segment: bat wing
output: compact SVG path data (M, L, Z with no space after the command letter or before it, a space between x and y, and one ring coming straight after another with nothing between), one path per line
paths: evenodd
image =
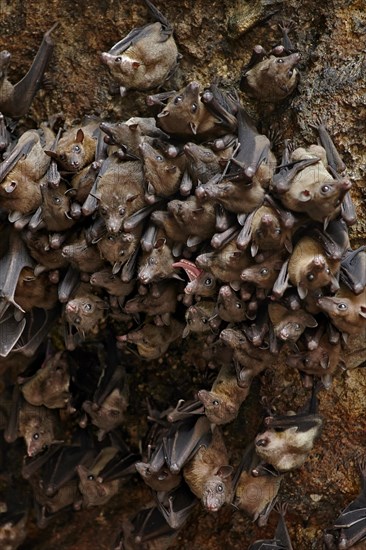
M15 146L9 155L0 165L0 181L3 181L9 173L15 166L20 159L27 156L31 150L38 140L37 134L34 131L25 138L19 143Z
M187 418L198 415L199 416L204 414L204 406L200 400L193 400L185 401L182 399L180 399L177 404L174 410L168 414L168 418L169 422L175 422L180 420L184 420Z
M200 416L197 420L191 421L183 421L173 425L171 430L163 440L166 462L169 468L172 473L178 473L184 465L198 450L203 445L207 446L210 442L212 438L212 433L210 428L210 424L206 416Z
M14 89L11 104L5 114L12 117L20 117L26 114L38 89L40 88L42 81L53 51L54 45L51 37L51 33L58 24L57 22L55 25L44 34L42 42L30 68L26 75L14 86ZM3 111L2 105L1 110Z
M60 312L60 308L57 307L51 310L46 310L38 308L33 308L30 312L26 314L25 319L26 323L21 335L13 349L27 356L32 357L44 340L49 332L52 326L56 321Z
M364 245L353 251L348 252L343 259L341 263L340 279L345 284L356 294L360 294L364 289L366 285L366 246Z
M130 453L124 456L122 453L118 452L106 465L98 474L98 482L102 483L107 481L111 481L116 479L120 479L124 477L130 476L136 472L135 463L141 460L141 456L136 454Z
M26 320L25 318L20 321L15 319L13 312L17 310L11 305L11 309L7 309L6 313L0 320L0 357L5 357L11 352L21 336L26 324Z
M161 511L157 506L140 511L132 521L134 529L135 542L143 543L160 537L173 535L175 532L166 521Z
M284 166L280 166L278 173L273 176L272 184L275 191L280 194L285 192L289 190L291 183L295 176L305 168L320 161L318 157L314 157L309 159L301 160L290 163Z
M167 494L165 499L161 502L158 499L158 506L166 521L172 529L180 529L184 524L198 501L198 500L185 484L181 484Z

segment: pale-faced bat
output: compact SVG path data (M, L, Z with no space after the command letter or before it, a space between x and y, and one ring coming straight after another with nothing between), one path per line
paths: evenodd
M357 543L364 541L366 536L366 526L364 513L366 505L366 466L364 460L360 460L359 467L362 478L362 487L361 492L356 499L349 504L341 513L335 521L332 527L324 532L324 540L327 550L334 550L339 549L344 550L355 548L362 549L363 545L359 546Z
M208 90L203 90L198 82L192 81L187 86L176 93L172 92L165 107L157 116L159 126L166 132L175 136L188 137L198 136L201 138L208 138L222 136L230 132L235 132L237 127L237 122L234 115L231 113L232 107L226 95L219 91L216 86L212 85ZM204 101L205 94L210 97L218 97L218 103L211 110L207 101ZM150 95L146 101L151 105L160 99Z
M119 85L120 92L122 96L130 89L147 90L161 86L174 72L180 59L173 35L173 29L169 22L149 0L144 0L150 12L156 20L156 22L134 29L124 38L118 42L107 52L102 52L101 61L106 64Z
M232 323L239 323L245 320L246 316L246 305L244 301L238 297L232 288L228 285L222 285L219 290L216 305L218 314L221 319L227 322Z
M139 354L143 359L150 360L161 357L167 350L170 344L182 336L184 325L172 317L168 326L161 327L151 323L146 323L140 330L132 331L127 334L121 336L117 336L117 340L122 343L127 342L135 343Z
M240 407L248 395L249 391L249 385L245 387L240 387L237 382L237 376L233 371L231 365L223 365L210 391L204 390L199 390L197 397L203 403L205 410L205 414L211 423L219 425L228 423L234 420L237 416Z
M85 125L76 129L67 130L57 143L55 151L51 150L44 151L51 157L56 160L63 170L70 172L78 172L94 161L98 134L99 130L99 120L87 120Z
M35 406L45 405L48 408L63 408L67 406L71 396L69 389L70 379L69 365L67 357L65 353L60 351L45 360L45 361L32 377L19 376L18 379L22 393L27 402Z
M45 153L43 148L42 141L48 142L52 142L54 138L53 132L44 126L41 130L29 130L20 137L17 144L7 158L0 165L0 206L11 213L18 212L22 214L29 214L35 211L41 204L42 200L40 186L41 179L45 174L51 161Z
M310 410L308 414L304 413L295 414L291 411L286 415L269 416L264 419L264 431L258 434L255 439L255 449L257 454L263 462L272 465L278 472L282 473L290 471L300 467L306 461L308 454L312 449L314 445L315 439L319 436L322 425L322 419L320 415L316 413L316 395L313 388L313 394L310 405ZM260 475L262 469L261 465L253 469L254 475Z
M13 85L8 81L8 69L11 57L11 54L5 50L0 53L0 111L6 116L19 118L27 113L35 95L42 84L43 78L51 57L53 51L54 45L51 35L52 31L59 25L56 23L44 34L42 42L30 68L27 73L17 84Z
M249 95L263 102L278 102L283 100L291 94L295 89L299 80L299 73L296 68L300 60L300 54L297 52L292 52L293 48L288 36L288 27L284 25L280 27L283 34L283 45L277 46L267 53L262 46L258 45L255 46L249 63L243 68L243 72L240 83L240 89Z
M233 505L239 509L244 511L253 521L258 521L258 526L263 526L267 523L269 514L273 508L280 486L281 482L283 476L277 474L269 469L260 476L254 476L251 471L259 464L260 460L256 454L254 445L250 444L244 451L243 457L235 474L233 482L234 497L233 501Z
M320 309L327 314L335 327L345 335L361 333L365 330L366 320L366 288L361 294L355 295L349 288L341 286L335 295L331 297L326 296L318 298L317 303Z
M98 200L100 214L105 223L108 232L116 234L122 229L124 221L133 214L139 211L146 205L144 197L144 176L141 161L134 161L120 162L117 158L112 156L107 159L103 164L97 178L96 189L93 193L94 197Z
M213 428L212 442L208 445L202 445L195 455L183 468L183 475L187 483L191 490L201 501L206 510L216 512L225 504L230 503L232 499L231 477L233 469L229 464L229 460L223 437L219 428L217 426Z

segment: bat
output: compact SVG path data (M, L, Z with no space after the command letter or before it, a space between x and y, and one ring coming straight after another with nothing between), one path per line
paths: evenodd
M245 387L240 387L237 382L237 376L232 370L231 365L223 365L210 391L202 389L198 391L197 396L204 406L204 412L210 422L217 425L226 424L233 421L237 416L240 407L248 395L249 391L249 386Z
M106 64L119 85L120 94L124 96L127 90L134 89L143 91L159 87L172 76L178 65L181 56L178 51L173 35L173 29L169 22L155 6L148 0L144 0L149 10L156 22L134 29L124 38L118 42L107 52L102 52L101 61Z
M219 290L217 297L216 305L218 314L221 319L229 323L239 323L243 322L246 318L246 303L241 299L237 295L233 289L228 285L222 285Z
M0 53L0 110L5 116L18 118L24 116L28 111L35 95L42 83L45 73L50 61L54 47L54 45L51 34L58 25L57 22L45 33L41 44L30 68L25 76L17 83L13 85L9 82L7 74L11 58L11 54L5 50Z
M275 539L258 540L250 545L249 550L293 550L293 548L286 525L284 519L284 515L286 511L286 506L282 505L277 505L276 508L280 515L280 516L275 533Z

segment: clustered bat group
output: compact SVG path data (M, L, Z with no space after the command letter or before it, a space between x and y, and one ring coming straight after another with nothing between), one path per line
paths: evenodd
M21 353L34 358L13 387L3 386L1 417L6 443L23 437L26 449L21 475L31 484L38 525L45 526L59 511L101 506L123 489L123 485L136 471L150 488L156 504L126 521L111 548L117 550L170 548L198 501L209 513L231 504L262 526L274 508L281 517L273 540L254 541L250 549L293 548L284 521L285 506L276 501L283 477L304 464L322 428L322 419L317 410L317 394L332 385L332 378L347 367L343 355L351 338L366 331L366 246L352 250L347 229L357 220L349 191L352 184L322 120L315 122L321 143L295 148L287 140L281 160L276 159L271 141L247 114L236 91L225 91L215 82L206 87L193 80L178 91L165 91L181 59L170 23L148 0L144 0L156 22L135 29L101 56L123 96L131 90L145 93L151 116L108 122L89 115L81 124L56 132L51 123L25 132L15 140L13 119L25 115L42 81L53 50L52 28L46 33L30 71L15 87L6 79L10 53L0 52L0 143L2 159L0 166L0 357ZM140 452L132 452L125 443L123 428L129 401L128 383L124 363L125 351L133 349L144 362L163 357L172 342L184 342L184 338L194 338L216 375L211 388L192 388L192 400L182 400L162 413L149 404L151 429ZM256 437L244 450L241 462L233 467L221 426L234 422L255 378L281 361L297 371L311 396L298 413L277 414L269 408ZM268 52L257 45L240 79L240 89L260 102L282 103L297 89L299 55L288 37L288 26L281 23L282 43ZM328 549L348 549L365 537L365 490L325 532L324 541ZM0 531L1 546L16 549L26 537L27 514L10 494L3 498ZM51 344L52 329L63 333L63 345Z

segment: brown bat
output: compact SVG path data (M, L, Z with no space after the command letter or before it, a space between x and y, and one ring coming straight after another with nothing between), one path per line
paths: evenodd
M42 182L40 188L42 199L42 204L36 212L29 223L29 229L34 230L38 230L44 227L49 231L58 232L66 231L73 226L76 222L71 216L71 198L66 183L62 182L56 187L49 186L46 182Z
M59 25L56 23L44 34L42 42L30 68L27 73L17 84L13 85L8 81L8 69L11 58L11 54L7 50L0 51L0 110L4 116L19 118L27 113L37 91L41 87L45 72L50 61L54 46L51 36L52 31Z
M185 156L181 155L174 158L167 158L160 150L155 148L145 140L139 147L142 157L147 188L145 199L148 204L152 204L157 201L157 197L169 197L176 194L179 190L185 163Z
M90 284L96 287L103 288L107 292L113 296L115 296L118 298L122 298L128 296L132 292L135 285L134 279L129 282L123 282L118 275L112 273L112 268L104 269L104 270L93 273L90 278Z
M134 89L143 91L161 86L174 72L181 57L178 51L173 35L173 29L169 22L149 0L144 1L156 22L134 29L124 38L118 42L107 52L102 52L101 61L106 64L119 85L120 92L122 96L130 89Z
M14 490L14 485L8 493L8 489L1 495L0 506L0 546L5 550L15 550L23 544L28 534L27 522L28 518L28 512L19 492Z
M68 260L62 254L62 249L54 249L50 247L49 238L48 233L40 231L33 232L28 230L22 233L22 235L30 254L38 263L35 268L35 272L37 274L43 270L57 270L68 266L69 264Z
M44 126L41 130L29 130L20 137L17 144L13 149L9 156L0 165L0 206L10 212L18 212L22 214L29 214L33 212L40 206L42 201L41 194L40 185L42 177L46 174L50 161L49 157L45 153L41 141L44 140L51 143L54 139L53 132Z
M68 260L70 264L85 273L92 273L104 267L105 266L105 262L100 256L97 246L90 245L86 240L85 235L81 234L79 237L75 237L71 242L62 248L62 256Z
M151 323L147 323L139 330L117 337L118 342L131 342L136 344L139 355L144 359L149 360L155 359L161 357L167 350L170 344L182 336L184 325L172 317L169 326L161 327Z
M278 212L271 206L262 205L252 213L247 216L243 228L238 237L238 244L239 248L244 249L250 244L251 255L255 257L259 252L268 253L272 252L276 250L281 251L285 248L288 252L292 252L292 238L294 219L289 212L282 214L282 209ZM269 198L266 195L265 199Z
M22 311L27 312L31 311L34 308L39 308L49 310L53 309L58 304L58 299L57 284L53 283L50 279L47 272L42 273L36 276L33 269L29 267L24 267L20 273L18 279L14 295L14 301Z
M98 176L96 186L96 191L92 193L98 201L99 205L99 212L105 223L107 231L114 234L120 232L126 219L146 206L144 195L144 176L141 162L135 161L120 162L117 158L112 156L107 159L103 164Z
M201 242L206 239L211 238L216 226L216 215L214 207L209 203L201 204L195 196L191 196L184 200L172 200L167 205L168 212L172 214L180 227L182 232L188 233L187 246L191 247Z
M241 280L247 283L255 284L257 291L265 291L265 293L269 293L272 289L274 284L277 279L284 262L281 258L283 251L282 254L278 252L275 254L266 258L261 263L253 264L243 270L240 276Z
M55 432L57 425L57 416L53 413L55 412L43 406L33 406L24 401L23 402L20 407L19 414L19 421L18 430L19 436L23 437L26 444L28 456L32 457L42 452L48 446L55 442Z
M191 192L192 188L196 188L199 185L207 183L211 178L222 171L223 167L229 159L233 151L232 147L226 148L222 151L217 152L207 147L190 142L184 145L184 151L187 162L187 169L189 177L185 179L185 183L182 182L180 190L181 194L187 195Z
M151 117L133 117L125 122L112 123L102 122L99 127L106 135L103 140L110 145L118 145L126 156L141 158L140 145L146 142L153 145L155 139L160 140L168 140L169 136L161 130L157 128L155 118Z
M65 319L70 326L75 327L80 336L83 338L87 335L98 333L99 325L104 319L109 305L101 298L95 294L94 295L90 285L82 283L78 287L71 300L66 303L64 311Z
M184 289L185 294L189 295L193 295L197 298L198 296L203 297L211 297L216 295L217 291L217 281L211 274L200 269L192 262L183 258L173 264L173 267L177 268L180 267L184 269L189 278L189 282Z
M56 160L63 170L70 172L78 172L94 161L95 156L97 139L99 130L99 120L87 120L85 125L76 129L74 128L67 130L63 136L58 141L55 151L51 150L46 150L47 155Z
M257 521L259 526L263 526L267 524L269 514L273 508L280 486L283 476L277 474L269 469L260 476L254 476L251 471L261 462L256 454L254 445L252 442L245 450L240 464L235 474L233 482L234 495L233 505L239 509L244 511L253 521Z
M237 382L237 376L232 370L231 365L224 365L221 369L210 391L204 390L199 390L197 397L203 404L205 408L205 414L210 422L218 425L230 423L236 418L240 407L248 395L249 391L249 385L246 387L240 387Z
M216 306L219 317L223 320L230 323L239 323L245 320L246 316L246 303L238 297L234 290L228 285L222 285L219 290Z
M300 60L301 55L297 52L292 52L293 47L288 37L289 26L283 24L280 26L283 36L283 45L277 46L267 53L262 46L258 45L255 46L249 63L243 68L243 72L240 83L240 89L246 92L251 96L263 102L278 102L283 100L291 94L295 89L299 81L299 74L296 68Z
M180 278L175 271L173 266L174 260L170 246L163 231L159 229L153 248L150 252L143 252L139 260L139 265L137 278L142 283L146 285L152 282L156 282L162 279L171 278Z
M286 512L287 506L283 504L279 505L274 506L276 510L280 515L275 533L275 538L271 539L264 539L258 540L251 544L248 550L293 550L293 548L288 531L284 518Z
M295 414L291 411L286 415L270 416L265 418L264 422L265 426L264 431L258 434L255 439L255 449L258 456L265 462L273 466L278 472L282 473L290 471L300 467L305 461L314 444L315 440L320 434L322 423L322 418L316 413L317 403L315 390L313 394L310 405L310 409L308 414L303 413ZM260 465L253 470L254 475L260 475L261 469Z
M45 360L45 361L32 377L19 376L18 379L22 393L27 402L35 406L44 406L51 409L56 408L62 408L66 407L70 400L71 396L69 389L70 379L69 363L64 352L60 351Z
M318 323L315 318L304 310L291 311L279 303L270 303L268 307L269 316L273 326L274 334L278 339L284 342L295 343L300 337L307 327L316 327Z
M328 286L332 293L336 292L339 288L338 278L339 276L340 260L333 260L327 257L321 244L310 237L304 236L296 244L288 262L288 266L284 265L279 275L278 283L274 285L274 296L279 297L286 289L287 285L286 280L296 287L300 298L304 300L309 292L313 294L317 290ZM284 276L287 270L288 275ZM280 284L283 279L284 284Z
M227 328L220 332L220 339L228 346L233 349L233 357L237 375L237 381L240 387L248 390L253 378L274 363L274 359L266 345L260 347L253 345L245 335L244 331L240 328Z
M222 249L202 254L197 257L195 262L198 267L210 273L222 281L229 283L236 291L240 286L240 276L242 271L251 264L252 261L249 255L244 252L237 247L236 240L234 237Z
M316 301L321 310L326 313L335 327L345 335L362 333L365 329L366 319L366 288L361 294L355 295L351 290L346 287L341 286L334 297L321 297Z
M328 169L327 155L325 149L318 145L311 145L308 149L300 148L294 150L291 155L292 163L284 174L275 175L273 179L273 190L279 195L284 206L293 211L305 214L314 220L323 223L325 227L333 220L340 215L342 202L345 196L352 186L352 182L347 178L334 178ZM304 165L300 164L303 160Z
M212 300L202 300L188 307L185 314L186 326L183 332L183 338L187 337L190 332L199 333L217 333L222 320L216 315L216 303Z
M97 247L101 257L112 265L112 273L114 274L118 273L124 264L133 256L140 244L140 242L142 227L138 227L128 233L108 234L102 237L97 243Z
M209 89L204 91L198 82L192 81L187 86L176 93L171 92L168 102L162 111L157 115L159 127L169 134L176 136L187 137L199 136L201 138L208 138L222 136L230 132L235 132L237 127L235 116L231 113L232 105L226 95L219 91L217 87L212 84ZM147 100L148 104L152 105L156 102L160 103L158 96L149 96ZM213 108L209 109L209 102L205 101L205 97L211 100L217 98L217 101Z
M306 375L316 376L320 378L325 388L329 389L332 383L333 376L338 366L343 365L343 355L340 341L334 344L330 343L327 334L324 334L316 348L312 350L308 350L289 353L286 359L286 364L297 369Z
M213 430L212 442L206 446L202 446L188 463L183 467L183 475L192 492L200 499L205 509L209 511L216 512L225 504L230 503L232 499L231 476L233 468L228 464L229 460L223 437L219 428L216 426Z
M75 469L79 477L79 489L82 495L82 504L86 509L95 506L101 506L105 504L115 495L119 492L125 481L121 478L102 482L98 481L98 475L115 456L118 452L118 449L114 447L104 447L101 451L90 465L79 464Z
M163 281L150 287L147 293L143 295L138 295L128 300L125 304L124 309L127 313L132 314L142 312L155 317L155 323L158 324L169 325L171 315L175 312L177 305L177 297L179 290L179 288L175 281Z

